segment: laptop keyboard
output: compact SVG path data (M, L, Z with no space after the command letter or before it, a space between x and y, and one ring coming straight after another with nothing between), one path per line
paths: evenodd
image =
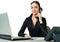
M11 40L11 36L10 35L6 35L0 34L0 38L2 39L6 39Z

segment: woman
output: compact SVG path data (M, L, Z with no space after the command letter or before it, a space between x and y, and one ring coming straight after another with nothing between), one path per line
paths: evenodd
M46 19L43 17L42 17L41 13L42 9L39 2L37 1L33 1L31 4L31 8L32 14L28 17L26 18L18 34L18 36L22 36L35 37L45 37L47 33L46 23ZM29 33L31 35L28 35L24 34L24 32L26 28L27 27L28 27Z

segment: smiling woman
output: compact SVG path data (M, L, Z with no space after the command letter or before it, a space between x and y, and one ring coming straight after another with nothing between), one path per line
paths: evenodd
M44 17L43 18L41 13L42 9L39 2L37 1L33 1L31 4L31 10L32 12L30 16L26 18L18 34L18 36L23 36L27 37L25 36L32 37L45 37L47 33L46 23L46 19ZM29 33L31 35L24 34L24 32L26 28L27 27L28 27Z

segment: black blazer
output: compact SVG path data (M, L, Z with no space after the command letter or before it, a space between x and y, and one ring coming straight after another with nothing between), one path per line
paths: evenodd
M25 35L24 32L27 26L29 31L30 36L35 37L45 37L47 32L46 24L46 20L43 16L42 19L43 23L41 25L39 21L37 21L35 27L33 27L32 17L32 13L28 18L26 18L18 34L18 36L24 36ZM43 29L43 30L42 31L42 29Z

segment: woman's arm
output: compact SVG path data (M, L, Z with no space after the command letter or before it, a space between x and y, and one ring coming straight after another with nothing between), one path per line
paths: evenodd
M43 23L40 23L40 24L47 33L47 26L46 19L44 18L42 19Z
M24 36L25 35L24 32L26 28L27 24L27 18L26 18L19 32L18 31L18 36Z
M38 13L37 17L38 15L38 19L39 23L44 30L44 32L45 30L47 34L47 27L46 23L47 25L46 20L44 17L43 18L41 13Z
M42 18L42 22L44 23L41 23L39 22L40 27L43 32L41 33L45 35L42 36L46 36L47 34L47 27L46 23L47 25L46 20L45 18Z

